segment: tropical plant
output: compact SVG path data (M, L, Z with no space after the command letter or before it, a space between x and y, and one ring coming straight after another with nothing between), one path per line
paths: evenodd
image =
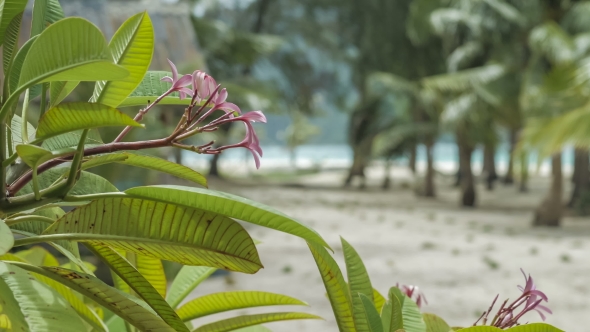
M285 232L327 248L326 243L315 231L269 207L240 197L203 188L178 186L142 186L121 192L105 179L88 171L93 167L115 163L161 171L203 187L208 186L205 177L188 167L134 151L170 147L206 154L218 154L227 149L240 147L250 150L258 167L262 153L252 122L266 122L262 112L256 111L242 114L238 106L227 101L228 94L207 73L197 70L193 74L181 75L170 61L172 72L148 71L154 47L154 33L149 16L144 12L133 16L123 23L108 44L100 30L86 19L64 17L59 2L38 0L34 3L31 37L19 50L16 46L22 17L27 1L3 1L0 24L4 56L4 82L0 112L0 184L5 190L0 191L0 330L28 331L105 331L120 318L128 331L189 331L186 322L200 316L236 308L280 303L303 304L297 300L281 295L256 292L208 295L178 306L183 299L199 282L198 272L204 275L214 268L253 274L262 267L254 241L236 219ZM126 142L125 137L134 128L144 126L138 122L156 105L182 105L186 109L173 131L161 139ZM233 318L198 327L193 331L228 331L269 321L318 317L302 313L272 313ZM222 123L245 123L246 137L239 143L217 146L212 142L189 144L187 140L199 141L199 134L216 130ZM80 242L112 270L115 288L95 277L91 267L80 258ZM82 81L96 82L90 102L61 102ZM163 276L161 259L187 265L168 290ZM125 127L112 143L101 141L99 127ZM25 252L20 247L46 243L67 258L65 265L46 251L36 246ZM29 122L34 97L40 97L39 117L36 128ZM142 107L133 119L115 108L124 106ZM116 317L106 324L101 320L110 312Z
M372 287L369 275L361 258L353 247L345 240L341 239L348 281L345 280L342 272L334 259L323 246L312 243L308 243L327 291L328 296L340 332L444 332L457 331L472 332L497 331L530 332L560 332L561 330L544 323L534 323L517 326L522 316L536 310L544 321L546 313L551 313L550 309L540 304L547 301L546 295L536 288L532 278L523 273L525 277L525 286L518 289L523 293L513 302L505 301L494 316L488 319L499 296L497 296L488 310L484 311L479 319L470 328L452 327L441 318L433 314L421 312L421 307L427 302L416 286L398 285L389 289L387 299Z

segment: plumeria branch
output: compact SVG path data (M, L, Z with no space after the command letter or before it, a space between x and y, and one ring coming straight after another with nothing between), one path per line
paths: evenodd
M173 131L168 137L160 139L134 142L120 142L132 128L126 126L113 142L99 146L86 148L76 154L61 156L43 163L37 169L37 175L60 164L71 161L74 157L79 158L125 150L140 150L170 146L203 154L218 154L225 150L239 147L248 149L252 153L257 168L260 168L260 158L263 153L252 122L266 122L266 118L262 112L256 111L241 114L241 110L237 105L227 102L228 92L220 87L212 77L201 71L196 71L191 75L179 75L175 65L169 60L172 72L172 77L165 77L161 80L172 84L170 88L136 115L134 120L139 121L144 117L146 113L171 93L178 92L181 100L191 95L191 102ZM193 146L182 143L186 139L203 132L211 132L216 130L222 125L231 122L243 122L246 127L246 134L244 139L239 143L216 147L214 141L198 146ZM8 196L12 197L27 184L31 181L33 174L30 170L10 184L7 189ZM210 119L219 110L225 112L216 118ZM193 110L197 105L201 105L194 113ZM192 89L188 88L192 83Z

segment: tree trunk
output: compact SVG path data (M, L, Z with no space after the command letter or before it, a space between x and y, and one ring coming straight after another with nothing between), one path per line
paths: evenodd
M484 145L483 158L483 174L485 174L486 186L488 190L493 190L494 183L497 178L495 163L495 147L491 144L488 143Z
M424 186L424 197L436 197L434 178L435 174L434 165L434 158L433 153L434 141L432 138L428 138L425 143L426 148L427 166Z
M353 163L349 169L349 173L345 181L344 186L346 187L351 185L354 177L359 177L361 181L360 188L366 188L366 182L365 169L367 165L370 155L371 150L372 140L366 140L355 147L353 151Z
M586 191L590 190L590 160L589 151L584 149L576 149L575 152L574 170L572 178L572 181L574 185L571 198L568 205L570 207L574 207L582 194Z
M391 175L390 177L392 161L390 157L386 157L384 167L384 179L382 185L382 189L385 190L389 189L391 185Z
M474 148L468 142L463 130L459 129L457 133L457 142L459 150L460 177L461 189L461 206L471 207L475 206L476 196L474 178L471 165L471 159Z
M408 162L408 165L413 174L417 173L416 172L417 146L416 144L412 144L410 148L410 154Z
M553 155L552 160L552 180L550 190L547 196L536 210L533 223L534 226L551 226L556 227L560 225L563 209L562 197L563 191L562 165L561 160L561 152L560 152Z
M519 191L522 192L527 192L528 190L528 185L527 187L528 179L528 156L527 154L523 152L520 156L520 182Z
M509 158L507 170L505 175L503 179L503 183L506 184L513 184L514 182L514 155L515 149L517 142L517 130L513 129L510 130L509 138L510 142L509 141L510 146L509 151Z

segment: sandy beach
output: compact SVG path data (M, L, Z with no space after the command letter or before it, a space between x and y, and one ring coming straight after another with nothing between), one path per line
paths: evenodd
M590 274L590 218L568 216L560 229L530 228L532 211L544 195L549 179L538 177L532 178L529 193L518 193L516 186L497 185L494 191L485 191L481 182L478 188L478 207L474 209L458 208L458 190L451 186L451 178L439 178L437 199L417 198L412 191L412 179L403 168L394 172L393 187L385 192L378 187L378 171L369 172L368 188L364 190L339 188L344 172L334 171L299 177L288 185L262 184L254 186L223 182L211 182L211 188L230 192L268 204L316 229L335 250L335 258L344 270L340 240L340 235L353 245L364 259L374 287L384 294L396 283L418 285L429 302L422 310L443 316L452 326L467 326L472 324L499 293L501 300L519 296L518 286L524 282L520 267L533 276L538 286L549 298L548 306L555 312L546 321L566 331L585 331L584 325L590 324L590 286L587 279ZM316 266L306 245L301 239L275 231L246 224L253 237L263 242L259 247L260 256L265 268L255 275L232 273L213 277L203 283L190 297L227 290L258 290L282 293L293 296L309 303L310 307L277 307L237 311L243 314L280 311L305 311L321 316L326 320L311 320L266 324L272 331L337 331L337 327ZM237 314L234 312L199 321L199 324ZM540 321L539 315L531 314L522 321Z

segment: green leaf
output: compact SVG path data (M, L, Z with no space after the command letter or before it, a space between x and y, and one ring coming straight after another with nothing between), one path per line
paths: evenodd
M11 63L16 55L18 38L22 21L23 11L13 17L7 27L4 33L0 32L2 36L0 38L4 38L3 57L3 62L5 73L10 67ZM0 21L0 31L4 22L4 17ZM26 3L26 1L18 1L22 2ZM6 1L5 4L6 7Z
M133 92L118 105L118 107L145 106L156 99L170 89L171 84L160 80L166 76L172 77L171 72L159 71L148 71L145 75L141 82ZM189 105L191 101L191 98L186 98L180 101L179 92L174 92L161 100L159 104L162 105Z
M207 179L201 174L188 167L163 159L151 156L134 154L135 153L125 152L122 153L118 153L102 155L90 158L82 164L82 169L86 169L114 162L127 165L149 169L164 172L183 179L194 182L207 188Z
M157 291L161 295L162 299L166 296L167 281L163 265L161 260L156 258L151 257L142 255L135 255L135 260L134 264L136 268L149 282Z
M113 192L118 192L117 188L105 179L95 174L87 172L82 172L74 187L68 193L72 195L82 195L98 193ZM63 178L69 171L69 167L57 167L48 170L39 175L38 179L40 188L43 189L50 186L61 178ZM32 184L28 182L16 195L25 195L33 192Z
M114 108L105 105L85 102L75 102L71 103L64 103L49 109L41 118L37 129L36 138L43 139L78 130L109 126L127 126L142 127L144 126L136 122L128 116Z
M363 302L357 294L363 294L373 303L373 290L369 276L362 260L356 251L348 242L341 238L342 245L347 272L348 279L349 293L351 294L353 314L356 328L358 332L369 332L369 327Z
M0 283L5 285L11 290L7 294L12 294L17 302L28 327L25 331L33 331L37 332L50 331L65 331L78 332L86 330L85 326L76 312L70 307L69 303L53 289L47 285L32 277L31 274L14 265L20 265L25 263L14 263L8 264L4 262L0 262ZM67 325L62 323L67 321Z
M190 265L204 265L248 273L253 273L262 268L255 245L249 235L240 224L226 217L195 209L148 200L125 198L109 198L98 200L69 212L46 230L41 238L52 239L69 239L102 246L107 245L118 249Z
M189 331L174 310L168 304L149 281L123 257L111 248L104 246L91 246L88 247L97 255L121 278L130 286L165 322L177 331Z
M381 312L383 306L386 300L385 299L376 289L373 289L373 295L375 308L376 308L378 312Z
M329 248L328 244L323 240L319 234L312 229L292 219L278 211L263 204L259 203L237 196L229 194L201 188L177 186L146 186L128 189L125 193L136 197L172 203L184 206L203 210L252 223L258 225L274 229L300 237L310 242L318 243Z
M318 268L325 286L340 332L356 332L355 325L352 313L352 306L348 289L341 272L336 262L324 247L315 243L308 243L308 244Z
M109 106L116 107L132 93L141 82L151 63L154 46L154 33L151 21L147 13L143 12L135 15L124 22L114 35L109 44L109 49L114 57L114 61L129 71L129 76L123 80L107 81L98 81L95 86L94 92L91 101L101 103Z
M44 141L41 146L46 149L53 151L60 150L66 148L76 148L81 138L82 130L60 135L50 138ZM88 133L85 144L86 147L98 146L104 144L97 129L90 129Z
M251 326L234 330L232 331L235 332L272 332L271 330L267 328L262 325L254 325L252 326Z
M42 163L51 159L65 155L66 155L74 151L69 149L58 151L49 151L41 147L35 145L29 144L20 144L16 146L16 151L19 157L28 165L33 168L37 167Z
M61 283L72 290L76 291L106 308L135 326L142 331L167 331L174 332L174 329L169 326L160 318L140 304L140 300L132 297L109 286L100 280L93 276L71 270L65 269L58 267L38 267L31 265L20 263L10 263L32 272L40 274ZM58 324L59 328L70 324ZM81 328L73 331L82 331L85 329Z
M249 315L245 315L227 319L204 325L192 331L194 332L220 332L233 331L237 329L269 322L304 319L321 319L321 317L305 313L289 312L282 312L278 313L269 313Z
M31 36L38 35L50 25L64 18L65 16L63 10L60 5L58 0L35 0L33 8L31 30Z
M390 331L395 331L398 329L403 329L408 332L426 332L426 325L422 317L420 310L414 301L405 295L396 287L391 287L389 294L389 300L393 305L391 320ZM398 318L397 316L399 312L396 306L399 304L401 307L401 317ZM400 318L401 318L401 326L397 323L400 322ZM398 301L394 301L395 298Z
M169 289L166 299L174 309L203 281L218 269L204 266L183 266L174 279Z
M15 115L12 117L10 129L12 133L13 148L15 149L17 144L23 144L23 140L21 136L22 119L19 115ZM35 134L35 127L27 121L27 130L29 135L28 140L29 141L33 139Z
M32 44L23 64L18 86L20 91L26 88L41 82L60 81L87 81L121 79L128 76L127 70L113 63L104 37L98 28L85 19L72 17L58 21L44 30Z
M226 311L264 306L277 305L307 305L306 303L291 297L284 295L266 292L254 291L232 291L210 294L194 299L186 303L176 310L181 320L186 322L198 318Z
M360 293L358 295L362 303L363 307L363 311L365 315L365 319L368 325L368 330L371 332L383 332L383 326L379 314L374 305L372 300L364 294ZM444 332L449 332L448 330Z
M40 274L32 273L38 280L48 285L60 294L85 321L98 331L106 331L106 328L100 318L77 296L70 289L59 283ZM36 246L28 250L20 251L11 257L10 258L2 257L0 259L26 263L34 265L55 266L59 265L56 258L43 248L38 246Z
M18 87L22 69L24 62L32 46L36 40L38 36L35 36L26 41L23 45L18 51L15 56L10 67L9 68L5 68L5 72L8 73L8 91L4 86L4 90L11 94L15 92Z
M79 85L80 81L52 81L50 84L50 102L48 106L53 107L57 105L64 99Z
M497 64L489 64L480 67L462 70L457 72L437 75L432 76L422 79L424 86L430 89L442 91L455 92L462 92L467 91L475 85L489 83L501 77L508 71L503 65Z
M0 295L0 331L29 331L28 326L23 313L20 309L20 305L13 293L6 283L0 278ZM8 330L9 326L12 330Z
M0 11L1 15L0 24L0 45L6 42L6 37L10 38L13 36L9 36L9 27L12 21L16 16L21 15L24 11L28 0L5 0L0 3Z
M426 325L426 331L429 332L447 332L451 331L451 328L443 319L436 315L428 313L423 313L425 314L422 314L423 319Z
M2 219L0 222L0 255L3 255L9 251L12 247L14 243L14 237L10 229L5 223Z
M565 332L555 327L545 323L532 323L530 324L526 324L514 327L504 330L500 329L496 327L488 326L478 326L465 328L457 330L463 332L494 332L499 331L522 332Z
M388 299L383 306L381 312L381 318L383 327L385 331L389 332L396 331L403 328L402 305L399 300L392 292L393 287L388 294Z

